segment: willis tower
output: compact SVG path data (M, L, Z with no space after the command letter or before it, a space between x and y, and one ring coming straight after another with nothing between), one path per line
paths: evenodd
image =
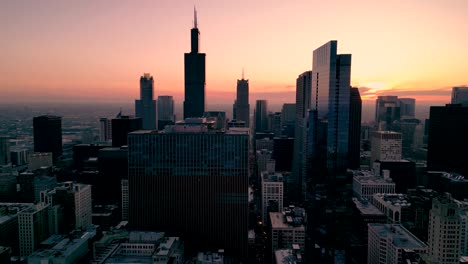
M194 26L191 30L191 52L184 54L185 87L184 112L184 118L197 117L202 117L205 111L205 60L206 54L202 53L199 53L199 37L200 33L197 26L197 16L195 8L194 10Z

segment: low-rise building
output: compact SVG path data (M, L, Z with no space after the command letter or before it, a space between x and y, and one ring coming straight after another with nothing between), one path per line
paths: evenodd
M351 171L353 174L353 190L354 196L360 199L366 199L370 201L372 198L373 194L378 193L395 193L395 184L389 176L384 174L384 177L376 176L370 171Z
M412 216L413 214L411 210L411 204L408 199L407 195L403 194L385 194L377 193L373 195L372 203L376 207L386 215L387 219L387 223L395 224L407 222L412 221L413 217Z
M282 213L276 212L270 212L271 231L272 251L274 252L279 249L284 248L292 248L292 244L298 244L301 250L302 255L304 253L305 245L305 237L307 216L304 209L297 207L291 206L284 209Z

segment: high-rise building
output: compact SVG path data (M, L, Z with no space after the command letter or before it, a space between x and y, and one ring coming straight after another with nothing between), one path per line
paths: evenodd
M451 104L461 104L464 106L468 106L468 87L453 87L452 92Z
M460 256L461 238L464 235L461 229L462 228L458 205L449 197L439 197L434 199L433 200L432 208L430 212L428 230L428 247L429 245L428 260L426 263L434 263L455 264L459 263Z
M416 254L422 254L426 253L428 249L426 245L401 225L397 224L384 224L370 223L368 226L368 255L367 264L398 264L403 263L402 256L405 252L413 252Z
M294 137L295 135L295 128L296 108L296 104L286 103L284 103L281 112L281 119L282 135L289 137Z
M35 208L34 204L30 203L0 203L0 246L10 247L13 252L13 255L19 255L19 235L18 231L19 227L18 220L18 216L21 211L31 208ZM25 236L22 233L21 236ZM0 261L0 263L5 263L3 262ZM4 175L1 176L4 177Z
M244 79L244 74L242 74L242 79L238 80L237 81L237 94L235 102L233 107L233 119L235 119L241 121L245 121L246 128L250 126L250 115L249 92L249 81L248 79Z
M465 136L468 135L468 107L464 107L459 105L448 105L444 106L434 106L430 107L430 111L428 143L427 164L429 170L435 170L451 172L455 172L464 175L468 175L468 164L466 161L466 152L468 148L468 141Z
M407 158L411 158L413 155L415 147L415 139L417 135L416 134L418 125L420 124L420 120L419 120L415 118L404 118L406 119L401 119L400 126L400 131L402 135L402 153L403 157Z
M400 113L401 118L413 118L415 117L415 113L416 99L412 98L399 98L400 112Z
M269 113L267 118L268 120L268 131L270 131L274 133L275 137L279 137L282 135L281 118L281 113L279 112L275 112L273 113Z
M397 161L402 159L402 140L401 133L390 131L376 131L372 133L371 147L372 145L371 156L371 167L376 160L383 161Z
M291 172L293 162L294 138L280 137L275 137L273 140L273 153L272 157L276 162L276 171L286 171Z
M108 142L112 140L112 126L111 119L105 118L100 118L100 132L99 136L100 142Z
M266 224L270 212L283 212L283 196L284 192L283 185L283 174L278 172L273 172L263 171L261 174L261 178L262 208L262 222Z
M43 116L33 117L34 143L34 152L52 152L54 161L55 159L56 161L58 157L62 155L62 136L61 117L57 116L45 115Z
M327 137L326 138L327 145L326 149L327 153L327 167L330 173L334 174L345 171L348 165L349 123L350 99L351 54L337 54L337 41L331 41L316 49L313 53L312 84L312 99L311 108L317 111L317 119L328 119Z
M240 131L229 131L209 130L208 125L200 121L187 119L184 123L168 126L161 132L139 131L129 134L129 223L133 228L147 230L163 230L169 232L178 232L184 235L189 250L224 249L226 254L239 257L240 260L245 259L248 240L248 205L249 137L248 130Z
M312 73L311 71L307 71L298 76L296 83L296 107L295 126L294 147L293 160L292 177L293 191L298 195L297 200L301 200L304 195L306 183L307 139L307 115L311 105L311 91Z
M185 91L184 104L184 118L198 117L202 117L206 107L205 92L205 61L206 53L199 53L199 37L200 33L198 28L197 15L196 10L194 10L194 26L191 30L191 52L184 54Z
M144 73L144 74L140 79L140 99L135 101L135 116L142 118L142 125L143 129L148 130L153 130L158 129L157 124L157 120L158 120L157 116L156 107L157 103L154 99L154 81L152 76L148 73Z
M138 130L142 130L142 118L138 118L129 116L119 116L113 119L112 120L112 147L119 147L127 145L127 141L128 133Z
M360 166L360 152L361 144L360 140L361 126L362 102L358 88L351 88L350 95L350 101L349 124L349 139L348 156L349 154L348 163L348 167L351 169L358 169Z
M49 152L45 153L40 153L34 152L36 153L30 153L28 156L28 169L29 171L33 171L38 169L42 167L49 167L53 166L53 157L52 153Z
M256 101L255 114L255 125L254 129L255 133L268 131L268 120L267 115L268 111L267 100L258 100Z
M0 136L0 165L6 165L10 163L11 162L10 149L10 145L8 137Z
M33 253L41 242L50 236L48 221L48 205L38 204L21 211L18 215L19 239L20 256L26 257Z
M92 215L91 192L91 185L69 182L63 182L53 189L45 192L41 193L41 204L54 206L59 205L63 207L64 221L66 224L66 230L70 231L76 229L86 228L92 225Z
M112 147L113 148L104 148L99 150L98 157L98 163L99 177L94 181L94 185L92 186L93 194L93 200L99 204L121 204L121 181L128 179L128 149L125 147L116 148Z
M175 121L174 101L173 96L164 95L166 96L158 96L157 104L158 114L157 113L158 120L165 121L170 121L175 122ZM159 129L164 129L164 127L159 127Z
M397 96L379 96L376 100L376 107L375 122L379 130L383 130L396 131L398 130L398 122L400 119L401 114L400 103Z

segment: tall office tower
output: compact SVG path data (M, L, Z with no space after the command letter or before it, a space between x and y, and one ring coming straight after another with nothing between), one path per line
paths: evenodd
M351 88L350 95L349 133L349 142L348 153L349 157L348 159L349 163L348 167L351 169L358 169L360 166L360 151L361 145L360 140L361 126L362 102L358 88Z
M206 111L208 112L204 112L203 116L208 122L213 121L214 123L214 128L217 129L226 129L226 112L222 111Z
M415 118L404 118L406 119L401 119L400 126L400 131L402 135L402 153L403 157L408 158L414 157L413 156L413 155L415 148L415 140L417 136L416 134L416 130L421 121Z
M468 164L466 161L466 151L468 148L468 141L465 136L468 135L468 107L463 107L459 105L448 105L444 106L434 106L430 107L430 112L428 136L428 142L427 165L429 170L436 170L459 173L466 176L468 175Z
M371 146L371 158L370 163L371 168L376 160L383 161L398 161L402 159L402 137L401 133L390 131L376 131L372 133Z
M209 130L206 123L191 123L192 119L173 126L167 126L163 132L138 131L129 134L129 224L136 229L176 232L183 234L188 250L225 249L226 254L245 259L248 241L248 194L249 160L249 137L248 130L234 132L230 130L224 132L217 130Z
M128 179L128 149L125 147L116 148L112 147L113 148L104 148L99 150L98 157L98 163L99 177L95 181L92 187L93 195L93 200L99 204L120 204L121 200L121 181L127 179Z
M280 137L282 133L281 120L281 114L280 112L276 112L274 113L269 113L267 119L268 117L268 131L270 131L274 133L275 137Z
M169 96L165 95L167 96L158 96L157 104L158 106L158 112L157 117L158 115L158 120L165 121L170 121L175 122L175 120L174 101L173 96ZM164 129L164 127L160 127L160 129Z
M261 184L262 206L262 222L267 223L269 212L283 212L283 174L278 172L273 172L263 171L261 174Z
M37 204L20 212L18 215L18 223L20 256L26 257L33 253L42 241L49 237L48 212L48 205Z
M317 111L317 119L328 119L327 138L327 167L330 173L334 174L345 171L347 167L349 132L350 90L351 60L351 54L337 54L337 41L331 41L313 51L312 88L312 99L311 108Z
M428 230L428 243L429 249L427 263L431 264L435 263L454 264L459 263L460 255L461 240L460 237L466 235L461 232L461 220L459 216L460 211L456 203L449 197L440 197L433 199L432 208L430 212Z
M416 99L412 98L399 98L400 114L401 118L413 118L415 117L415 113Z
M295 135L295 128L296 108L296 104L286 103L285 105L284 103L281 112L281 119L282 135L289 137L294 137Z
M100 134L99 139L100 137L100 142L108 142L112 140L112 126L111 119L105 118L100 118Z
M154 99L153 92L154 94L154 81L152 76L148 73L144 73L144 74L140 79L140 99L135 101L135 116L142 118L143 129L148 130L153 130L158 129L157 124L157 120L158 120L157 116L156 107L157 103Z
M245 121L246 127L250 127L250 115L249 92L249 81L248 79L244 79L244 73L242 73L242 79L238 80L237 81L237 94L236 99L234 105L233 119L235 119L241 121Z
M419 255L426 253L428 249L426 245L401 225L397 224L384 224L370 223L368 226L368 253L367 264L392 264L407 263L402 261L404 252L413 252Z
M48 115L33 117L34 143L34 152L52 152L54 161L55 159L56 161L58 157L62 155L62 136L61 117Z
M205 111L206 104L205 95L205 61L206 53L199 53L199 37L200 33L198 27L196 10L194 10L194 26L191 30L191 53L184 53L185 90L184 105L184 118L197 117L201 117Z
M468 107L468 87L453 87L452 92L451 104L461 104Z
M307 142L307 115L311 105L311 89L312 73L311 71L307 71L298 76L296 83L296 107L295 126L294 149L293 157L292 180L292 191L298 195L295 201L300 201L304 196L306 181L306 174L307 148L306 150Z
M267 100L257 100L256 102L256 106L254 112L255 121L255 125L254 129L255 133L268 131L268 120L267 115L268 111Z
M276 171L286 171L291 172L292 168L294 148L294 138L280 137L275 137L273 140L273 154L272 158L276 161Z
M0 136L0 165L6 165L10 163L11 161L10 154L10 150L9 141L8 137Z
M53 189L45 192L41 193L41 204L54 206L59 205L64 208L63 213L64 221L66 224L66 230L69 231L76 229L86 228L92 225L92 215L91 192L91 185L87 185L79 183L67 182L63 182Z
M112 147L119 147L127 145L127 141L128 133L138 130L141 130L143 125L142 118L137 118L129 116L119 116L113 119L112 120Z
M379 130L383 130L396 131L398 130L398 122L400 119L401 114L400 103L397 96L378 96L378 99L376 99L376 107L375 122Z

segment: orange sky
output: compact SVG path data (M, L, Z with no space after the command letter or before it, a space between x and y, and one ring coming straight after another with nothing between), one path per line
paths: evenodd
M352 85L360 87L363 98L372 99L379 94L389 94L416 98L420 101L449 102L450 87L468 84L468 25L466 13L468 0L405 0L385 1L363 0L359 1L263 0L254 1L196 0L201 34L201 51L207 53L207 103L232 103L234 99L236 79L240 78L243 66L250 83L251 99L268 99L274 102L294 102L295 79L301 73L311 69L313 50L332 39L338 40L338 52L352 54ZM19 0L0 2L0 102L25 101L80 101L131 102L138 96L139 76L148 71L155 76L155 95L173 95L179 105L183 99L183 53L190 50L190 30L192 26L193 2L168 0L128 1L94 0L72 1L32 1Z

